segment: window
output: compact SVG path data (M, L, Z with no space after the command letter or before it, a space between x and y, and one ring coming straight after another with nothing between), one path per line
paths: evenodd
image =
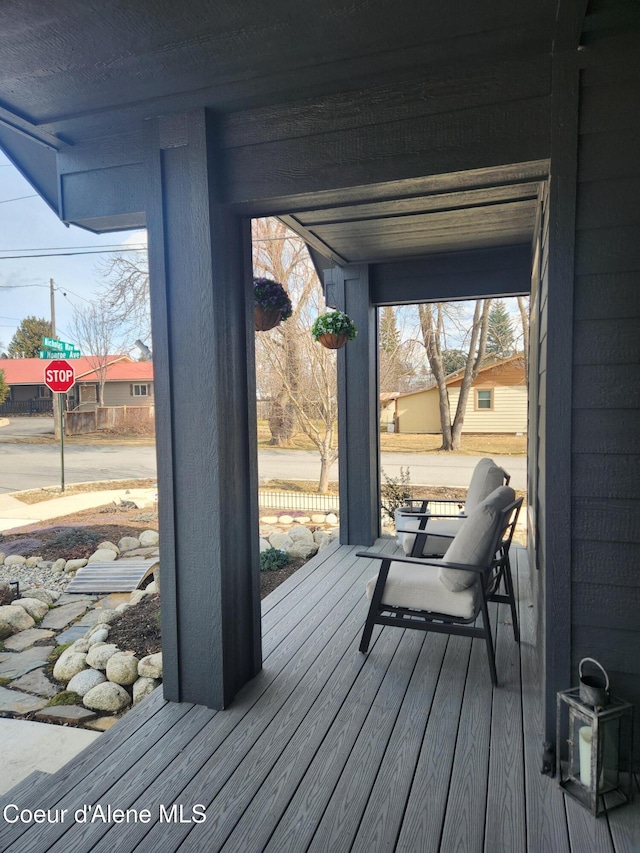
M131 387L131 392L132 396L149 396L149 386L146 384L133 384Z
M476 389L476 410L493 410L493 389Z

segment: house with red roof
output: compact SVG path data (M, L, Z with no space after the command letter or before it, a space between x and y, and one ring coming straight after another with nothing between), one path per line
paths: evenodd
M154 403L153 363L149 361L135 361L127 355L110 355L104 359L93 356L84 356L72 361L77 381L67 395L67 411L92 411L98 406L148 406ZM0 359L0 367L11 392L0 408L0 415L52 412L52 394L44 382L44 371L49 361L30 357L30 359ZM104 393L100 394L101 370L105 373Z

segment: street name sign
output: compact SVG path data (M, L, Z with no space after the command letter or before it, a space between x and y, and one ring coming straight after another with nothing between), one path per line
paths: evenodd
M57 393L66 393L73 385L75 381L75 372L73 366L63 359L57 359L49 363L45 369L44 374L44 382L51 391Z

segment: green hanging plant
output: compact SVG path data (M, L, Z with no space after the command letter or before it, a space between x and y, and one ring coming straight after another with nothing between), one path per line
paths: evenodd
M337 349L342 347L349 341L354 339L357 334L357 329L354 323L349 316L342 312L336 310L322 315L316 319L311 328L311 333L314 339L326 347L332 349Z

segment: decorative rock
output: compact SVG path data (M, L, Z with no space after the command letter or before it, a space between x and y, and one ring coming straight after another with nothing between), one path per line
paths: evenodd
M92 633L86 641L89 645L89 646L94 645L99 642L106 642L108 635L108 628L100 628Z
M310 523L311 519L310 517L306 516L299 516L295 518L294 519L294 523L302 524L303 525Z
M138 675L142 678L158 679L162 678L162 653L160 652L142 658L139 662L138 667Z
M278 522L279 523L283 525L288 525L292 524L294 520L292 516L285 514L280 516L279 515Z
M326 515L326 523L332 525L337 524L338 522L338 518L336 514L334 513L330 513Z
M129 602L124 602L120 604L115 608L116 612L123 613L132 606Z
M27 588L20 591L25 598L34 598L39 600L50 606L53 605L59 596L59 593L54 593L54 591L38 588Z
M106 549L113 550L116 555L120 555L120 550L118 546L113 543L109 541L104 541L98 545L98 550Z
M267 550L271 547L270 543L267 539L260 538L259 542L260 552Z
M326 547L333 541L331 535L328 531L316 531L313 536L314 541L318 546L318 550L322 550Z
M287 549L287 553L291 556L297 558L307 559L316 554L318 550L318 546L314 542L300 541L295 543Z
M150 595L158 593L158 589L156 581L154 580L146 586L144 590L146 594Z
M288 534L284 533L274 533L269 539L270 546L277 549L284 550L293 545L293 540Z
M322 524L326 523L326 515L318 513L311 515L311 522L315 524Z
M101 548L97 550L89 557L88 562L90 564L96 562L106 562L115 561L118 555L110 548Z
M260 519L261 523L263 523L266 525L274 525L278 523L278 517L276 516L265 516Z
M21 566L26 566L26 558L20 555L8 555L4 560L4 565L8 567Z
M53 671L53 676L55 680L66 683L70 680L78 673L86 668L87 654L68 650L62 654L55 664Z
M75 572L79 569L87 565L88 561L87 559L74 559L66 561L64 569L65 573L71 572Z
M109 624L116 622L121 617L121 613L116 610L102 610L98 615L95 623L96 625Z
M76 693L83 698L87 692L99 684L103 683L107 680L103 672L90 668L82 671L73 676L67 685L67 689Z
M0 608L0 640L3 640L15 633L35 627L35 623L32 617L23 608L12 605L2 605Z
M48 630L44 630L37 628L31 628L14 635L4 641L4 649L10 651L21 651L32 646L35 642L53 637L55 632Z
M83 705L87 708L98 711L107 711L115 713L125 709L131 705L131 698L126 690L118 684L107 681L94 687L86 693L83 699Z
M118 722L119 718L111 715L107 716L97 717L95 719L88 721L85 725L85 727L99 732L105 732Z
M141 533L138 538L139 538L140 546L145 547L150 547L158 545L159 541L159 535L157 531L151 530L146 530Z
M34 717L39 720L69 724L83 724L97 717L95 713L77 705L58 706L49 706L38 712Z
M138 678L138 659L130 653L120 652L109 658L106 668L106 675L108 680L115 683L123 685L132 685Z
M88 653L91 644L88 640L84 638L80 638L72 643L71 649L76 652L84 653Z
M131 536L125 536L117 543L121 553L135 549L140 548L140 541L138 538Z
M54 565L54 561L42 560L37 564L37 568L44 570L51 570Z
M309 528L302 526L290 529L288 536L295 542L313 542L313 535Z
M133 704L136 705L152 692L161 683L158 679L142 677L137 679L133 685Z
M13 605L21 607L35 620L40 620L49 612L49 606L37 598L22 598L14 600Z
M26 559L26 566L29 568L35 568L42 559L42 556L32 556Z
M52 570L59 572L63 572L66 564L66 559L60 558L53 563Z
M135 590L131 593L130 600L130 605L134 605L140 602L144 597L145 599L146 594L145 590Z
M92 645L86 657L87 663L90 667L99 670L105 670L109 659L120 650L115 644L107 644L97 643Z

